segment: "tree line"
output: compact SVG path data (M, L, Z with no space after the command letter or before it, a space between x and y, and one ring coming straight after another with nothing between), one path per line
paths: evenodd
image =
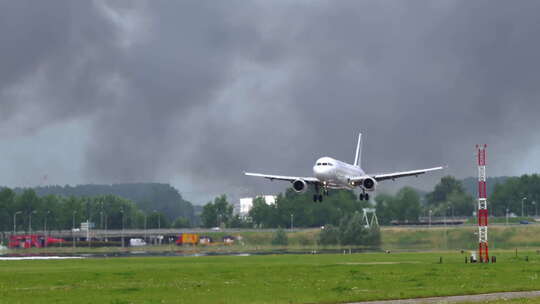
M214 227L218 226L227 227L274 228L283 227L319 227L329 225L339 227L344 219L356 213L363 214L362 208L375 208L380 224L389 224L393 222L418 222L421 216L430 214L434 216L470 216L475 208L475 199L465 189L462 182L450 176L446 176L435 186L434 190L421 196L418 190L410 187L404 187L395 194L380 193L376 196L373 203L358 200L353 191L345 190L332 190L322 203L313 203L312 198L314 193L311 189L303 193L298 193L291 189L277 196L275 204L267 205L262 197L255 198L248 217L242 218L233 214L233 206L224 195L205 205L201 217L201 222L204 227Z
M172 221L164 214L160 212L144 212L134 202L116 195L109 195L85 197L50 195L38 196L33 189L27 189L19 193L4 187L0 192L0 230L5 231L23 231L27 232L39 230L63 230L75 228L79 228L81 223L88 221L95 224L95 229L114 229L147 228L166 228L170 227L181 228L190 226L189 218L179 217Z
M16 189L2 188L0 192L0 230L11 231L15 222L19 231L50 229L70 229L87 220L94 223L98 229L121 229L123 222L124 228L145 228L159 228L199 226L207 227L267 228L340 226L344 219L356 213L361 214L363 208L375 208L380 224L386 225L395 222L416 222L423 216L471 216L476 209L476 193L471 193L471 180L466 178L465 183L451 176L444 176L431 192L424 193L410 187L404 187L395 194L381 193L375 196L373 202L359 201L353 191L343 190L335 190L321 203L313 203L311 189L305 193L297 193L291 189L278 195L275 204L271 205L266 204L263 198L254 198L253 207L246 218L233 214L233 205L224 194L203 206L200 220L193 215L193 206L187 201L180 202L181 196L174 188L164 184L130 184L111 186L90 185L73 187L62 187L56 186L33 189ZM507 177L494 179L489 187L490 215L503 216L508 212L528 216L537 214L540 202L540 176L535 174L518 177ZM138 198L139 202L114 194L88 195L94 193L104 193L112 189L118 193ZM63 193L71 195L59 195L51 193Z
M102 185L96 184L77 185L75 186L66 185L64 186L54 185L32 188L38 196L57 195L67 197L94 197L108 195L115 195L129 200L135 203L137 207L147 213L151 213L155 210L165 216L170 222L180 217L188 219L193 223L197 223L197 218L194 213L194 207L190 202L184 199L177 189L168 184L160 183L125 183L123 184ZM13 190L19 194L28 189L25 188L14 188Z
M490 213L499 216L505 216L507 212L509 213L513 213L519 216L530 216L537 215L539 211L540 197L540 177L537 173L530 175L523 175L519 177L509 177L502 183L495 184L493 194L488 198Z

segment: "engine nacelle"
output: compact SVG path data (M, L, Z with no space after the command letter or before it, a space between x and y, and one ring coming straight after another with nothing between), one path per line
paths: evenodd
M292 185L294 190L295 191L299 193L303 193L307 191L307 184L304 180L300 179L296 179L298 180L293 181Z
M376 187L377 183L376 180L370 177L368 177L362 180L362 188L367 191L374 191Z

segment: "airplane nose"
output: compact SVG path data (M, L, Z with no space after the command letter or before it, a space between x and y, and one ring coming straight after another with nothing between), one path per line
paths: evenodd
M316 176L324 176L330 174L332 169L331 167L323 166L315 166L313 169L314 172Z

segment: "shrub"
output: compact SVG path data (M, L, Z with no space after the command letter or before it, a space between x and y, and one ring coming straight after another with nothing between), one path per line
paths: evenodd
M288 238L285 232L282 228L280 228L275 232L274 237L272 240L272 245L280 245L284 246L288 245Z
M364 223L361 214L357 212L350 216L345 216L340 220L340 224L338 228L328 225L319 233L319 243L322 245L334 245L338 244L343 245L379 246L381 241L380 230L378 226L367 228Z
M326 225L321 231L319 234L319 244L324 245L322 246L329 245L337 245L339 242L339 230L335 227L331 225Z

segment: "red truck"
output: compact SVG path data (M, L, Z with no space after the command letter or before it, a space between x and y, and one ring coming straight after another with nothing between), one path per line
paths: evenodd
M59 239L50 237L46 237L42 235L32 234L34 235L15 235L10 237L8 245L9 248L30 248L34 247L38 248L47 247L54 244L59 244L65 242L63 239Z

